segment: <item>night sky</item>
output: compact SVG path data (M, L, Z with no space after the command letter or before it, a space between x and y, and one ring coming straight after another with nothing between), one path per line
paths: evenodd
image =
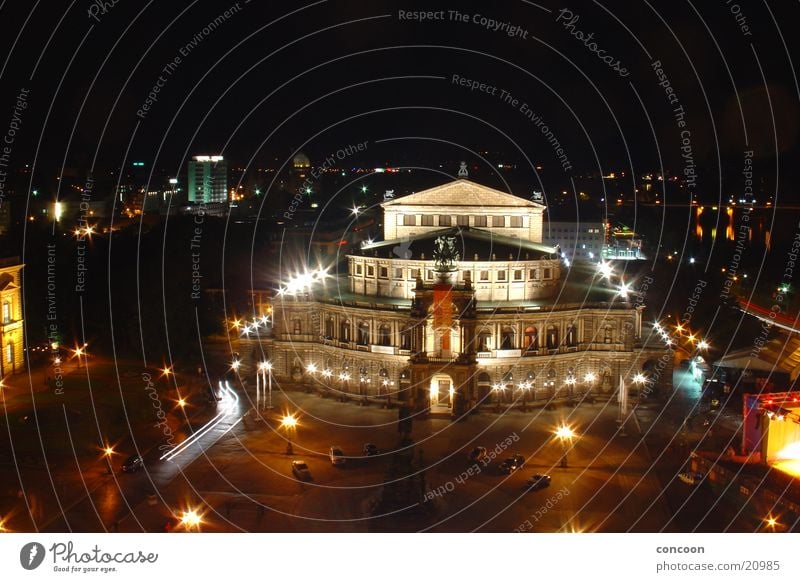
M688 129L701 191L716 190L720 173L741 169L744 150L753 150L758 167L775 182L776 158L784 164L797 154L798 82L792 59L798 43L789 25L798 18L796 2L606 2L534 3L521 0L459 4L460 21L451 5L432 2L243 2L137 3L121 0L113 3L2 3L3 44L1 119L11 119L17 92L29 88L28 106L12 152L12 164L35 164L36 175L56 176L64 165L78 176L112 170L139 159L172 174L182 174L188 155L221 152L236 165L282 165L301 149L316 163L339 148L367 140L370 146L352 162L434 167L446 160L463 159L481 165L480 151L493 152L487 162L507 161L563 175L615 170L658 171L660 164L674 173L683 172L681 130ZM563 168L540 126L546 125L567 156L571 170ZM671 105L653 62L659 61L677 100ZM487 85L484 91L452 82L455 76ZM684 107L686 128L679 128L673 109ZM433 12L424 22L414 18L414 11ZM525 115L526 108L541 121L539 126ZM517 103L502 100L504 89ZM159 90L144 112L154 87Z

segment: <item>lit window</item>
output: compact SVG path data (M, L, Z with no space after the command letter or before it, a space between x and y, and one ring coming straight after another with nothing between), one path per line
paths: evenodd
M484 270L480 271L480 280L483 281L488 281L489 279L489 271L487 270Z
M439 218L439 226L451 226L451 216L447 215L440 215Z
M486 227L487 225L487 216L483 215L484 216L475 216L474 219L474 226L477 227Z
M505 217L503 216L493 216L492 219L492 226L495 227L504 227L505 225Z
M421 225L424 226L432 226L434 225L433 220L433 216L431 215L422 215L421 220Z
M501 270L497 272L497 280L500 281L505 281L506 279L506 272L505 270Z
M519 281L523 280L523 270L514 270L514 279L515 281Z
M523 227L523 218L520 216L511 216L510 219L510 226L515 228L519 228Z
M416 215L404 215L403 218L403 225L406 226L416 226Z

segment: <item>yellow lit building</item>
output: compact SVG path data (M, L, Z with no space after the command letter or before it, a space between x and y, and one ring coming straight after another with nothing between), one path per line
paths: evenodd
M24 265L20 263L18 258L0 259L0 320L0 347L1 351L0 364L0 378L24 370L24 332L22 316L21 272Z

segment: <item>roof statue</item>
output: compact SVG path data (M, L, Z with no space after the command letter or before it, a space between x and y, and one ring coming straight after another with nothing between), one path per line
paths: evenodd
M462 161L460 164L460 167L458 171L458 177L463 178L468 178L468 170L466 162Z
M460 259L460 255L456 247L456 238L452 236L441 236L435 239L434 260L434 268L436 272L444 273L451 272L458 270L457 264Z

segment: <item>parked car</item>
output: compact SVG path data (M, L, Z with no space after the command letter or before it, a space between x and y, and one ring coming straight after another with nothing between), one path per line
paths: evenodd
M472 462L476 462L484 459L487 455L487 449L481 446L477 446L468 453L468 460Z
M678 474L678 478L683 482L689 485L695 485L701 482L704 476L700 473L684 472Z
M344 465L346 463L346 459L342 450L341 447L335 445L330 448L329 455L331 463L336 466L340 465Z
M144 464L141 456L137 454L134 454L127 459L122 465L122 472L134 472L142 468Z
M551 482L551 476L544 474L535 474L527 480L525 484L526 487L531 490L536 490L548 487Z
M373 456L378 455L379 451L378 447L372 443L366 443L363 447L363 452L364 456Z
M500 471L506 474L510 474L517 470L523 466L525 461L524 457L520 455L515 455L504 460L499 466Z
M311 480L311 476L310 471L307 465L304 461L298 460L292 461L292 472L297 479L305 481Z

